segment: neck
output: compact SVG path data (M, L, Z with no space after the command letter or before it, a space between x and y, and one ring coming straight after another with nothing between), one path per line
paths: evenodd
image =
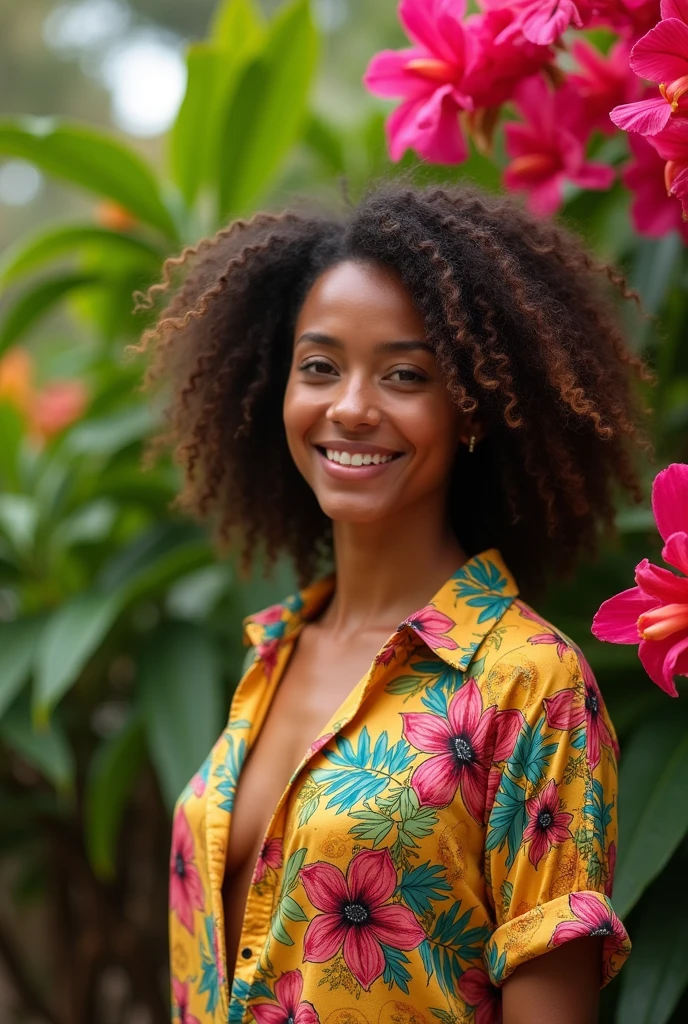
M336 591L322 621L324 626L345 635L377 630L392 632L398 624L429 601L450 576L467 560L442 512L444 505L432 509L417 507L404 510L403 515L375 523L355 523L337 522L333 523L336 578Z

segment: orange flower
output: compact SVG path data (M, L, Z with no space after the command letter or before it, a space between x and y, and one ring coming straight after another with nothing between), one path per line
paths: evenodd
M25 349L20 347L13 347L0 360L0 399L8 402L14 406L21 412L27 415L33 400L34 392L34 367L32 355Z
M106 200L97 205L95 216L97 221L100 225L113 231L125 232L131 230L137 223L136 218L123 206L116 202L110 200Z
M31 425L34 434L44 440L54 435L79 418L87 404L87 390L80 380L72 379L52 382L48 384L36 394L32 408Z

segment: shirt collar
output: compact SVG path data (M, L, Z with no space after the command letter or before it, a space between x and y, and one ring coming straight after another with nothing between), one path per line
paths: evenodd
M405 620L386 644L385 649L393 647L399 642L399 634L411 630L444 661L459 671L465 671L485 636L495 627L518 594L517 584L505 564L499 551L493 548L474 555L448 579L428 604ZM333 574L288 597L283 601L244 619L244 630L247 641L258 648L258 654L267 645L271 646L291 635L310 619L314 618L331 597L335 584Z

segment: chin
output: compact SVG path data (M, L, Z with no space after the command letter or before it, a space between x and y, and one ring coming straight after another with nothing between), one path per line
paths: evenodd
M345 522L355 524L369 524L386 518L389 514L389 510L362 504L345 500L341 501L335 500L319 500L320 506L325 515L334 522Z

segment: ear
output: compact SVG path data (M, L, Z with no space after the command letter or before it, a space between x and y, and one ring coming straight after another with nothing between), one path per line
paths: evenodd
M487 424L483 417L475 413L470 413L462 424L460 434L460 442L468 447L472 436L475 440L476 445L489 434L489 429Z

